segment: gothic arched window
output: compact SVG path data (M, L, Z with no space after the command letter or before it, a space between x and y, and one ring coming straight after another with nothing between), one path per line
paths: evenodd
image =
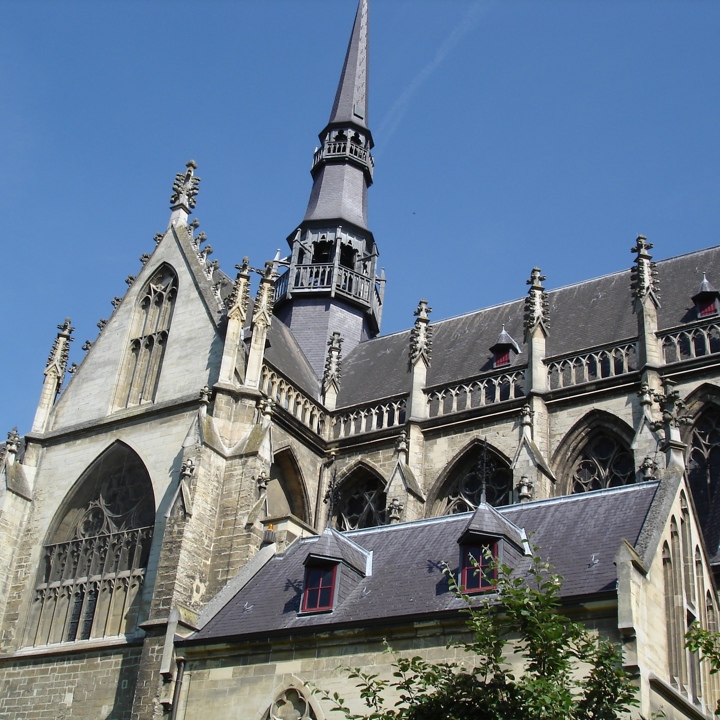
M336 508L334 512L335 524L338 530L347 530L367 528L386 524L386 496L384 484L379 478L365 468L361 468L352 473L352 476L345 481L340 489Z
M720 532L720 493L718 489L720 485L720 409L710 408L701 414L693 426L690 442L689 459L687 464L690 487L700 523L703 529L710 554L714 555L717 551Z
M513 486L511 470L507 462L485 444L476 446L466 454L452 473L436 506L435 515L442 515L459 513L474 510L481 502L484 494L485 502L493 506L503 506L511 503Z
M607 433L599 433L590 438L584 446L573 467L571 492L575 493L621 486L634 483L636 479L633 456L630 448L617 437Z
M121 373L116 402L118 407L130 407L141 403L154 401L171 319L177 293L177 275L168 265L162 265L146 284L138 298L132 325L129 346Z
M154 523L155 509L153 490L147 470L137 454L119 441L105 451L88 469L57 515L44 546L35 588L35 594L27 629L27 645L41 645L129 634L135 627L142 586L147 565Z
M271 706L262 720L316 720L317 717L310 704L310 703L304 695L294 688L291 688L281 693Z

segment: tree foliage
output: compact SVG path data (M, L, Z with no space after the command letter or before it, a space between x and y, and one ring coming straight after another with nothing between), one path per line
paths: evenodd
M692 652L699 652L701 661L708 663L710 667L710 674L717 674L720 670L720 633L702 628L698 623L694 623L687 632L686 637L686 646ZM715 712L716 716L720 715L720 700L718 700Z
M451 587L466 601L468 638L452 644L473 656L466 662L430 662L420 657L394 656L392 678L384 678L358 668L348 670L368 710L363 714L353 713L339 694L320 693L348 720L475 720L479 717L488 720L615 720L637 705L636 688L622 667L619 647L590 634L582 624L570 621L560 613L559 589L562 579L535 553L529 573L524 577L515 576L509 567L495 562L487 573L497 572L496 592L481 597L465 595L448 570ZM522 669L516 673L505 656L509 648L522 659Z

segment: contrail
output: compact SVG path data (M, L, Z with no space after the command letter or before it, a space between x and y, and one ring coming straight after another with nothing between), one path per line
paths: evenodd
M482 14L487 10L488 4L478 1L469 8L462 19L442 43L435 53L434 57L425 65L411 81L394 102L380 124L379 136L383 137L383 145L387 147L389 140L399 125L413 96L431 74L438 68L453 49L458 45L465 35L477 25Z

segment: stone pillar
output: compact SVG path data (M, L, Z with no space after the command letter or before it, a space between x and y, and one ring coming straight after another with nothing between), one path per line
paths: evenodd
M219 378L219 383L235 386L236 382L235 374L238 363L239 354L244 364L244 353L242 333L246 320L249 301L250 276L249 269L249 259L245 257L242 264L237 266L238 272L229 301L227 316L227 325Z
M409 358L411 377L411 385L407 411L408 422L425 420L428 416L428 405L424 390L426 385L427 373L430 366L432 350L432 330L429 319L429 314L432 310L428 305L427 301L422 299L414 313L416 317L415 323L410 335L410 351Z
M59 331L52 347L44 373L45 377L41 394L32 427L32 433L43 433L47 428L48 419L56 398L61 388L67 366L69 351L69 343L74 339L70 336L74 330L68 317L63 324L57 326Z
M545 457L550 456L549 420L544 395L548 390L548 377L547 368L544 361L546 356L546 342L549 332L550 324L548 299L543 283L546 278L538 267L533 267L530 278L526 282L530 287L525 301L524 314L525 340L528 350L528 367L526 373L526 391L532 424L532 438Z
M659 392L662 386L659 370L663 363L661 344L657 336L658 323L657 312L660 305L657 284L657 272L649 251L653 246L644 236L639 235L632 250L636 255L635 263L631 270L631 287L633 298L633 312L637 315L638 329L638 364L642 377L642 382L647 384L653 392Z
M328 343L328 350L322 384L323 394L323 403L328 411L334 411L336 406L337 398L339 391L339 383L341 375L341 367L342 361L341 348L343 340L339 332L334 331Z
M245 380L245 386L252 389L258 389L260 385L263 360L268 330L271 324L274 299L274 284L275 276L272 262L266 262L265 269L257 294L253 311L252 326L252 335Z

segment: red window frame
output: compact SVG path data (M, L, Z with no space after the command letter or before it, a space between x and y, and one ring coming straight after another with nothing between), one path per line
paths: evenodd
M302 604L302 612L315 612L328 611L333 609L337 568L337 564L314 564L306 567L305 574L305 581Z
M704 317L711 316L717 314L717 308L716 301L713 297L713 299L698 302L698 317Z
M487 539L489 540L480 540L464 543L461 547L461 585L464 592L469 594L485 592L495 588L497 580L497 569L489 567L498 557L498 540Z
M510 364L510 350L511 349L507 348L501 351L499 350L495 352L495 357L494 366L499 367L506 366Z

